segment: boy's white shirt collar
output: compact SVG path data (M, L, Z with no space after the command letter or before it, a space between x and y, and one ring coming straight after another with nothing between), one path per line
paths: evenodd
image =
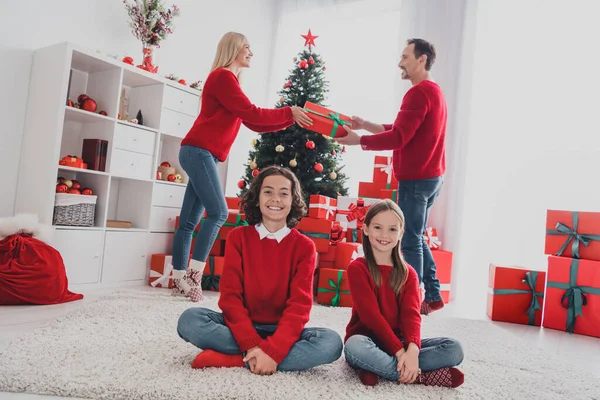
M265 226L261 222L260 224L255 225L256 229L259 234L260 239L269 238L274 239L280 242L289 234L291 230L289 227L285 226L279 230L273 233L269 232Z

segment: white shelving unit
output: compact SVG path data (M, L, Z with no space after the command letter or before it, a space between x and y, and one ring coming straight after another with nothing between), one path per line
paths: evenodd
M179 215L188 178L178 161L180 142L196 120L200 106L199 91L108 57L95 54L70 43L63 43L36 50L33 60L16 199L16 213L35 213L42 223L52 224L57 177L80 181L83 187L90 187L97 196L94 227L56 226L52 245L62 253L70 284L145 284L149 268L150 254L171 252L175 218ZM81 157L83 140L91 138L108 141L105 171L59 166L59 160L68 154ZM156 180L157 167L166 160L183 176L183 184ZM97 102L98 108L95 113L67 106L67 98L76 101L80 94L85 94ZM128 113L123 119L135 118L139 109L143 112L143 126L119 119L120 110ZM124 220L133 223L129 229L106 227L106 220ZM121 102L123 90L128 101ZM107 116L98 114L103 109Z

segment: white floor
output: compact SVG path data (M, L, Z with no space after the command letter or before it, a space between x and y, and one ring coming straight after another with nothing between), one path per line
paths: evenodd
M541 348L549 353L553 353L571 359L600 377L600 339L577 335L568 334L564 332L523 325L500 323L495 323L499 326L528 342ZM57 318L91 301L95 301L108 294L115 289L88 289L77 287L70 290L84 294L85 298L80 301L60 305L44 306L0 306L0 347L12 338L28 332ZM458 302L452 302L443 309L426 318L449 317L456 317L474 319L487 319L485 312L485 301L481 302L464 304ZM0 400L53 399L60 399L64 397L9 393L0 393ZM151 291L163 290L143 286L135 290ZM511 337L507 334L507 346Z

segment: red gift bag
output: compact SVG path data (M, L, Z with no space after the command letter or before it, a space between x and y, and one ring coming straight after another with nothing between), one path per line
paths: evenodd
M72 293L68 289L68 281L63 260L59 252L51 246L36 238L32 234L19 232L6 237L0 241L0 305L31 304L45 305L63 303L81 299L84 295Z

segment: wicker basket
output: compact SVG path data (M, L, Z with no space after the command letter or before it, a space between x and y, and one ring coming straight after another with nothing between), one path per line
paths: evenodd
M95 210L97 196L93 195L85 195L61 193L57 193L55 196L55 202L53 220L53 225L82 226L91 227L89 226L94 226Z

